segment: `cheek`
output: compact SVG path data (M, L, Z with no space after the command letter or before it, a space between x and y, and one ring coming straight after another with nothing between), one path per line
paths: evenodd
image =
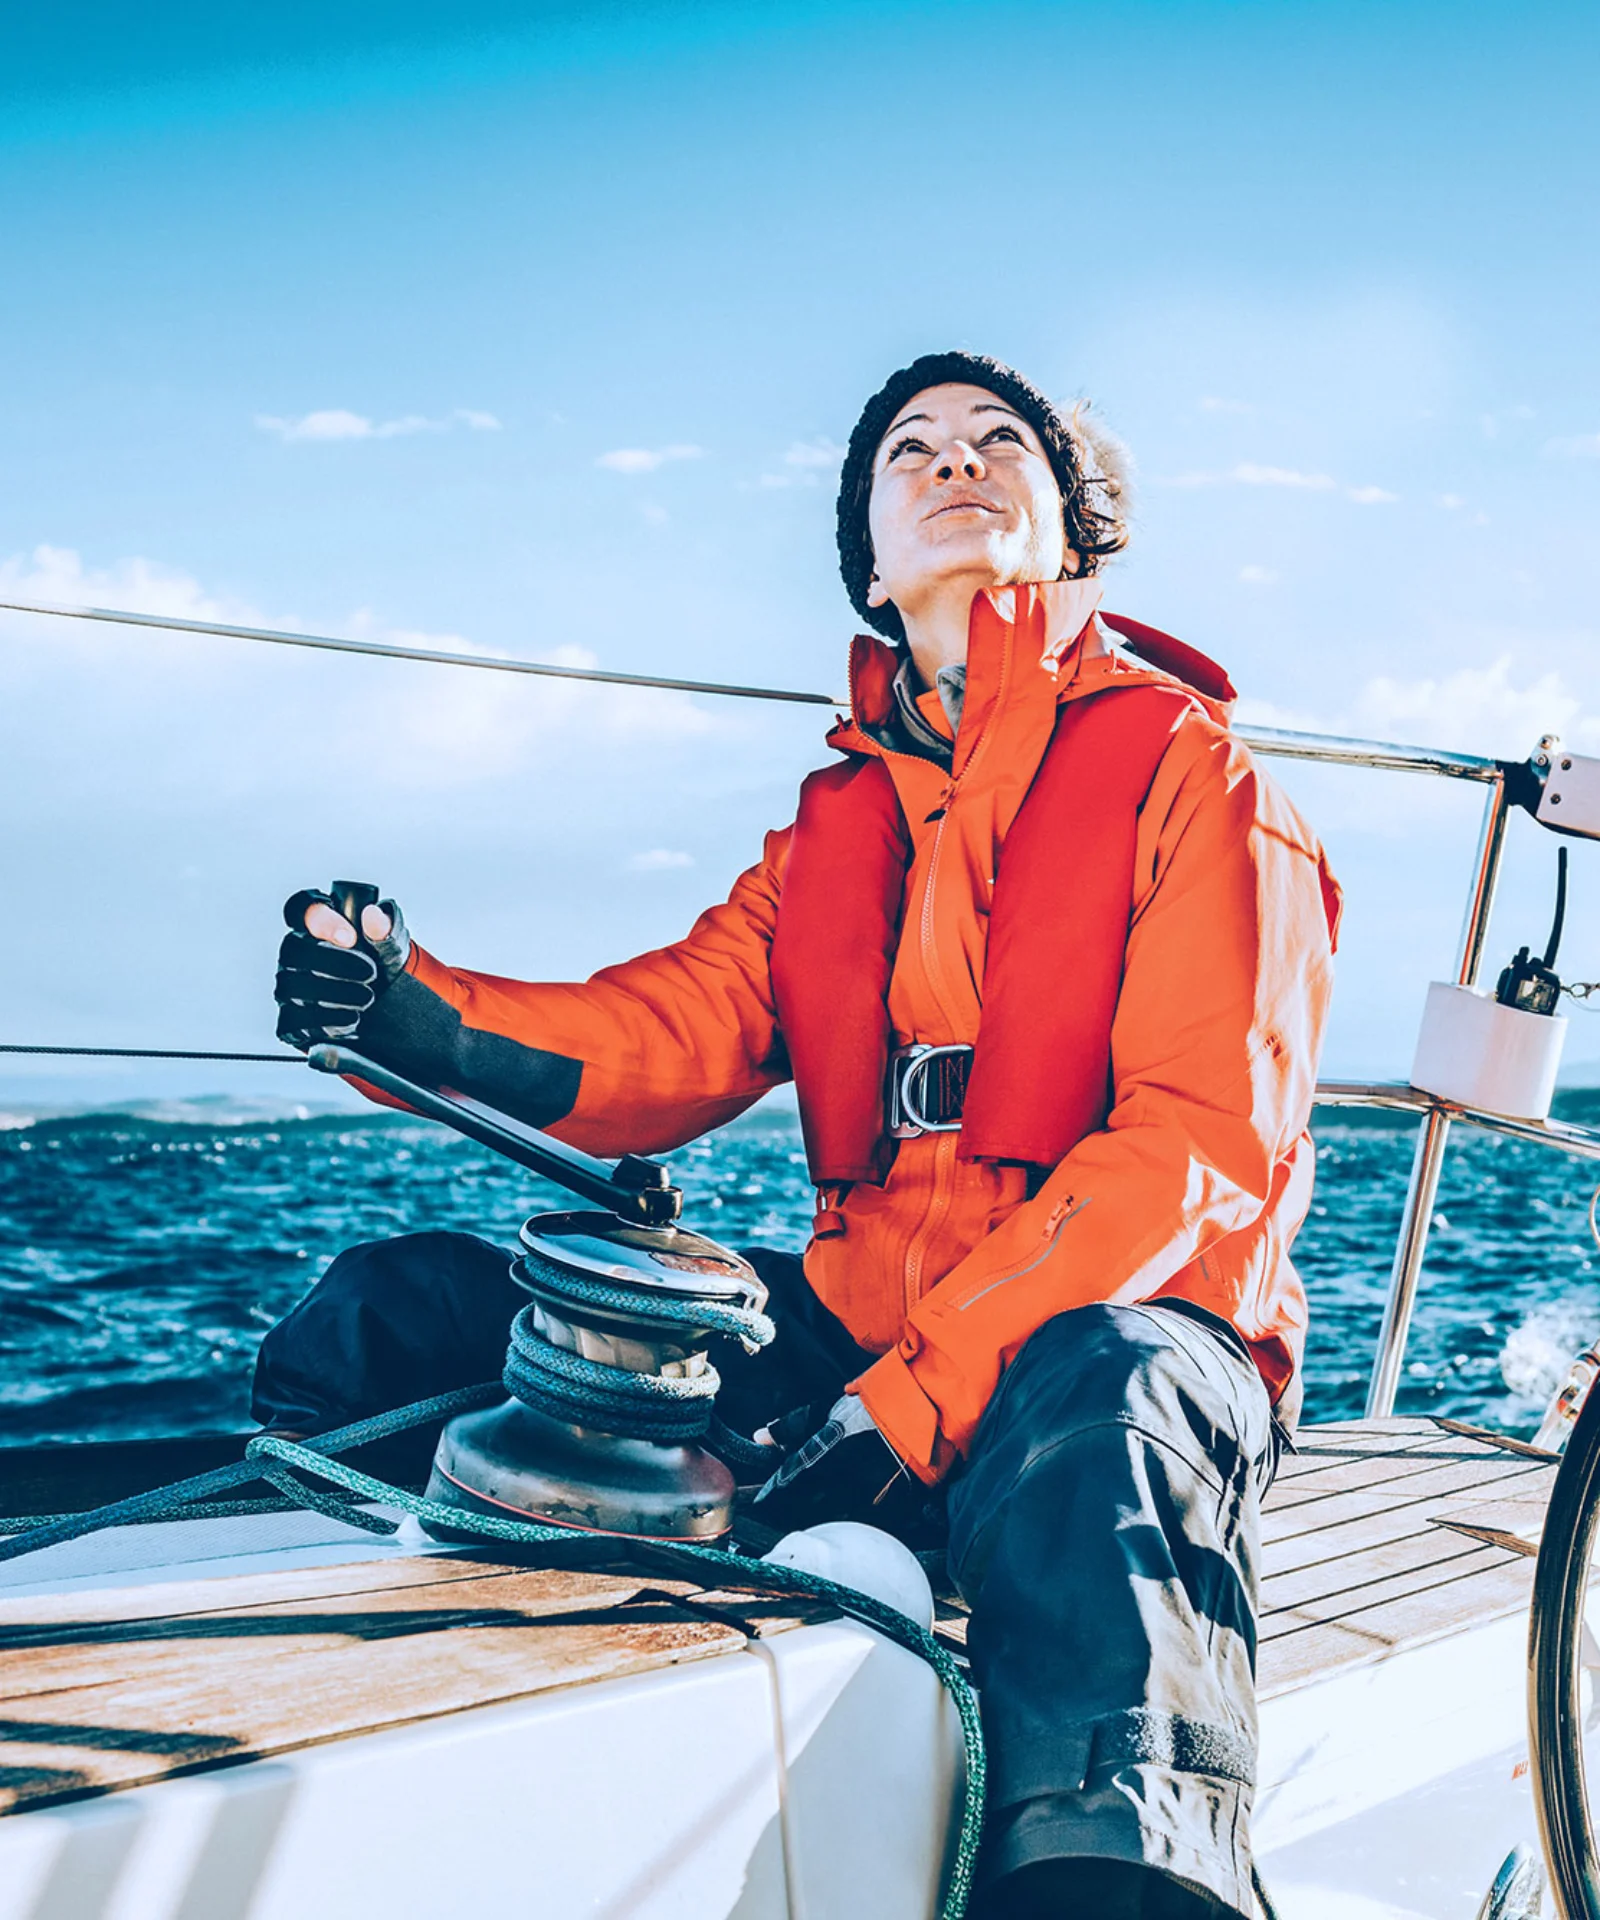
M875 482L869 501L868 529L874 555L881 569L882 563L891 558L902 543L905 514L904 503L899 496L903 490L881 480Z
M1054 485L1053 478L1048 488L1035 490L1031 504L1032 536L1031 544L1035 553L1058 569L1066 550L1064 506L1059 489Z

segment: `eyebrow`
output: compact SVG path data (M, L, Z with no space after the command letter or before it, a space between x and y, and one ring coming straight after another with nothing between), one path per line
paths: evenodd
M1015 410L998 401L978 403L971 410L974 414L990 412L1001 412L1026 424L1026 420ZM885 439L902 428L914 422L929 422L933 417L925 413L914 413L903 417L888 429L884 435Z

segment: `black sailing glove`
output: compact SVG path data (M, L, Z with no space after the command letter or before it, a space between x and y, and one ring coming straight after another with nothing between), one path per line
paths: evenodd
M570 1114L577 1098L584 1063L500 1033L465 1024L461 1010L406 969L413 949L395 902L375 899L376 890L336 881L333 894L304 890L287 901L284 914L290 930L280 949L275 990L279 1038L304 1051L327 1041L348 1040L372 1059L422 1086L456 1090L536 1127L546 1127ZM335 895L369 898L357 916L363 924L347 945L318 938L306 929L307 915L324 931L345 934L352 925ZM388 917L387 933L372 918L374 910Z
M323 1042L355 1039L362 1019L389 985L404 972L411 946L403 918L392 899L376 903L389 922L389 931L376 940L360 929L351 929L360 942L346 947L316 938L305 929L307 909L319 905L339 916L340 926L350 926L331 894L303 889L285 902L284 915L290 930L280 946L274 992L278 1007L277 1037L304 1052Z
M796 1445L756 1497L751 1517L783 1533L832 1520L852 1520L885 1529L914 1546L930 1544L937 1533L937 1501L910 1470L901 1464L857 1394L846 1394L834 1404L823 1423ZM784 1444L798 1416L790 1415L772 1424L771 1437ZM814 1409L801 1409L798 1415L815 1417Z

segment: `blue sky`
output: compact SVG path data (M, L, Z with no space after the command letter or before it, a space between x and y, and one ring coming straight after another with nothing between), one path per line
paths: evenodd
M1132 449L1139 477L1136 535L1107 599L1224 660L1254 717L1520 754L1547 726L1600 753L1595 72L1600 20L1591 8L1451 5L522 6L49 9L0 23L0 596L125 605L717 677L836 688L853 620L832 566L832 464L866 393L909 356L951 343L999 353L1061 396L1089 395ZM753 857L819 750L821 714L576 689L0 617L0 774L8 819L2 1039L251 1046L268 1042L271 959L283 893L336 872L380 880L444 957L505 972L566 977L675 935ZM1403 1074L1424 982L1450 966L1475 805L1457 789L1286 772L1351 889L1350 923L1329 1070ZM0 1075L8 1099L258 1083L246 1072L16 1073ZM1492 957L1541 930L1554 850L1532 827L1518 833ZM1570 961L1600 977L1600 856L1578 849ZM1600 1022L1576 1016L1570 1052L1600 1063Z

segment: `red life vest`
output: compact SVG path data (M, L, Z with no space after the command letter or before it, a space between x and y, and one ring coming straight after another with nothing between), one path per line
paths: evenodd
M1193 703L1181 690L1146 685L1108 691L1061 705L1046 751L1003 845L992 901L982 989L983 1010L964 1105L959 1147L961 1158L1052 1167L1104 1120L1112 1098L1110 1044L1132 906L1137 818L1179 718ZM912 844L891 776L880 759L859 757L810 774L802 788L771 951L771 975L781 1030L795 1080L811 1177L816 1185L883 1182L896 1143L885 1132L885 1092L892 1035L887 1003Z

